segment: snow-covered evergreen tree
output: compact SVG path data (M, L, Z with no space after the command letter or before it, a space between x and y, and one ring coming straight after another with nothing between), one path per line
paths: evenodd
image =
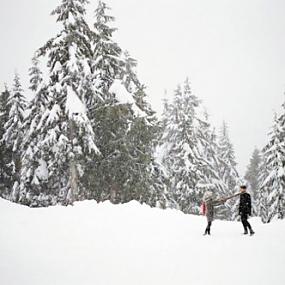
M32 206L46 206L57 203L68 204L80 199L94 199L101 201L108 199L115 203L126 202L134 199L152 206L166 207L168 198L164 181L163 168L154 160L154 151L159 135L159 128L155 114L148 103L145 88L140 82L135 71L136 62L127 52L123 53L120 47L112 38L115 28L111 27L114 17L107 15L108 7L101 0L95 12L95 23L92 29L85 20L85 10L86 0L62 0L60 4L52 13L61 25L61 31L36 52L30 72L31 89L34 96L28 107L27 114L23 127L24 131L20 193L20 202Z
M96 186L93 188L98 190L96 199L101 200L109 199L115 203L126 202L135 199L141 202L147 202L154 199L149 199L152 180L151 176L155 174L152 170L153 156L153 146L156 134L156 120L150 108L144 99L145 95L143 90L138 90L132 93L127 90L123 82L116 80L110 90L114 97L114 103L108 103L108 100L104 108L97 109L94 129L97 139L96 143L100 148L103 156L98 160L98 164L93 166L97 169L95 176L92 177ZM157 196L160 195L158 190Z
M197 126L197 109L200 103L197 97L192 93L189 81L186 80L183 87L179 86L175 91L173 103L171 105L167 104L167 113L164 117L167 118L164 123L166 127L162 140L165 150L163 162L166 167L170 180L171 189L170 190L173 194L174 199L181 210L187 213L199 214L199 203L201 200L202 192L198 185L198 184L202 179L202 162L198 147Z
M223 163L223 159L224 158L220 157L219 148L215 131L215 129L212 129L209 120L209 116L206 111L204 115L199 121L199 126L197 130L198 142L200 155L201 159L202 179L199 183L199 187L201 187L203 193L207 190L213 191L217 197L227 197L233 194L233 190L229 189L222 176L220 176L220 167ZM230 219L232 215L231 212L231 207L227 204L220 206L217 212L217 217L221 219Z
M37 53L37 58L48 61L47 67L48 81L42 84L44 90L40 87L36 96L43 98L43 93L49 95L49 106L40 114L38 127L31 128L29 136L33 141L29 142L38 152L38 164L44 177L48 179L46 184L45 179L41 180L30 176L32 172L26 171L28 177L22 178L40 184L40 195L44 205L59 202L67 204L84 197L85 186L84 177L88 161L95 159L92 154L99 152L94 140L94 133L86 109L86 78L91 73L90 60L91 55L90 40L90 30L84 18L87 0L62 0L61 4L51 13L57 17L57 21L62 24L62 29L57 36L49 40Z
M218 197L226 197L231 195L235 191L229 185L227 174L234 172L237 176L235 169L234 152L227 133L225 138L219 140L223 143L219 144L215 131L209 123L208 113L202 111L198 98L192 94L189 81L187 79L182 89L180 85L175 92L173 103L165 102L165 108L161 124L165 130L162 139L162 145L161 150L163 158L162 160L167 170L170 181L170 191L173 195L174 199L181 210L187 213L199 214L200 205L204 191L212 191ZM219 218L227 219L231 219L231 212L230 207L221 206ZM228 154L231 154L230 160L225 153L221 153L221 147L227 148ZM225 172L220 171L222 166ZM232 148L228 150L229 145Z
M162 185L153 169L158 169L153 160L153 146L156 135L156 120L153 112L147 101L144 87L140 82L135 71L136 62L127 52L123 53L121 48L113 39L113 34L116 29L112 27L113 17L107 14L109 9L101 0L95 12L93 66L94 78L100 98L97 102L90 102L88 106L89 112L96 138L96 143L101 150L102 156L94 163L89 166L90 174L89 188L95 189L93 194L96 200L100 201L108 199L115 203L127 202L133 199L153 205L160 199ZM160 185L158 189L152 185Z
M22 161L20 192L19 202L32 206L36 206L39 204L44 204L44 195L41 191L47 192L48 186L47 182L48 178L45 159L43 150L40 146L45 137L41 130L44 120L42 120L42 115L49 112L49 97L48 88L42 77L42 72L39 67L39 61L37 58L33 58L32 62L32 66L29 71L30 79L30 89L33 93L34 96L28 104L26 112L27 114L25 118L23 126L24 134L23 142ZM46 205L50 204L48 201Z
M9 195L11 190L13 186L12 179L12 163L11 165L12 157L12 147L7 145L3 139L3 136L5 132L5 124L8 122L9 118L10 107L8 101L10 96L10 92L6 85L4 91L0 95L0 154L1 152L0 159L0 196L9 199Z
M259 181L259 185L257 205L258 216L260 216L263 223L268 223L270 222L269 215L269 211L270 207L268 198L270 193L271 187L268 185L263 185L264 182L267 178L269 174L269 164L268 166L266 160L266 156L264 153L265 149L263 149L261 153L261 157L260 172L258 176Z
M236 168L237 164L235 157L234 147L230 140L228 128L226 122L223 122L218 139L218 155L220 159L220 163L218 167L219 171L219 176L226 186L227 191L226 193L232 194L238 191L241 184L242 179L239 177L238 172ZM227 201L228 208L231 212L231 219L236 219L238 216L238 204L239 202L235 199Z
M224 121L218 138L218 142L219 156L221 159L222 164L219 166L220 176L228 187L229 191L230 192L234 191L237 185L238 177L238 173L236 169L237 163L236 164L234 149L229 137L228 128L227 124Z
M96 74L98 79L100 80L100 84L98 86L103 92L104 96L105 95L109 94L109 89L113 83L115 77L117 77L120 72L121 68L120 67L122 63L120 58L122 53L122 51L118 44L112 39L113 34L116 30L116 28L110 26L115 20L113 16L108 15L107 11L111 9L103 1L99 1L98 5L95 11L95 21L94 25L95 39L94 54L93 52L94 59L93 68L98 71Z
M282 108L282 115L278 117L276 116L274 124L273 129L270 135L270 141L266 146L263 151L264 154L266 167L263 166L263 171L262 175L264 179L261 185L260 214L264 222L270 222L275 216L281 219L285 218L284 217L285 211L285 171L284 169L285 163L285 106L283 103Z
M90 119L95 133L96 143L101 150L102 156L96 161L90 162L88 179L88 187L94 189L90 194L98 201L107 199L111 199L111 192L114 202L119 199L115 198L118 187L111 180L116 178L111 168L115 168L117 155L122 151L118 149L124 145L120 142L125 138L128 127L129 113L123 110L129 107L120 105L115 93L109 89L113 86L114 82L118 83L120 93L126 94L127 92L119 81L120 76L122 72L121 69L122 64L121 59L122 50L112 38L115 28L109 27L114 20L114 17L107 15L108 7L104 2L99 1L98 6L95 11L95 19L94 28L92 31L92 41L91 48L92 60L90 63L92 72L91 77L93 84L96 88L96 92L99 96L91 96L86 100L88 113ZM132 94L127 94L127 101L132 98ZM112 167L111 161L114 163ZM119 173L118 177L122 176Z
M12 151L11 155L11 159L7 166L12 166L12 184L11 195L10 199L14 201L18 201L19 197L20 174L21 168L21 155L23 136L23 127L24 113L26 106L26 101L24 96L22 87L20 81L19 75L17 73L14 78L14 81L12 90L9 94L8 102L9 116L4 126L4 132L2 140L6 145Z
M253 214L256 215L258 214L258 193L260 184L259 180L260 170L261 160L261 156L260 151L256 148L255 148L246 171L245 178L245 179L248 183L250 187L250 190L252 194Z

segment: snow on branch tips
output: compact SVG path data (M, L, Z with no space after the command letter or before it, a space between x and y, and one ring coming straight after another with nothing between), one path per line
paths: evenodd
M75 114L81 114L85 115L86 113L86 109L84 105L72 88L68 86L67 88L67 92L66 109L66 113L71 117Z
M118 102L118 105L125 104L130 104L132 107L132 109L137 116L141 117L145 117L146 115L146 113L141 110L137 105L134 99L132 94L128 92L126 88L120 80L116 79L111 86L109 90L110 93L114 93Z

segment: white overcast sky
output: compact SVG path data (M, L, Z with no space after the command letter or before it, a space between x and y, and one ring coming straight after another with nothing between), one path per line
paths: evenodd
M211 120L216 127L220 126L224 119L230 127L230 135L235 147L239 170L244 171L254 147L262 147L266 142L267 134L272 123L274 111L278 111L284 100L285 82L285 0L279 0L108 0L107 2L112 9L111 13L116 17L116 25L119 29L115 37L123 49L127 49L138 62L138 71L140 79L148 88L149 98L155 110L161 111L161 101L167 89L167 97L171 97L173 91L178 83L183 82L187 75L191 80L193 92L201 99L211 116ZM58 27L50 13L61 0L0 0L0 82L2 90L4 82L11 83L15 69L19 72L25 88L28 84L27 72L34 51L56 33ZM89 13L92 14L98 0L90 0Z

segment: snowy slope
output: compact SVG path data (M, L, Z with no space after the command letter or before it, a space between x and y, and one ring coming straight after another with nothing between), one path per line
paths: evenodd
M205 237L201 235L206 223L204 218L186 215L174 210L166 210L152 209L134 202L128 204L113 206L109 202L97 204L93 201L77 202L74 207L53 207L41 209L32 209L0 199L0 285L71 285L75 284L86 285L135 285L139 284L148 285L157 284L170 285L213 285L234 284L285 285L285 277L283 273L285 261L285 231L284 222L275 222L264 226L258 219L250 219L257 233L254 237L241 235L242 229L239 223L215 221L212 229L213 235Z

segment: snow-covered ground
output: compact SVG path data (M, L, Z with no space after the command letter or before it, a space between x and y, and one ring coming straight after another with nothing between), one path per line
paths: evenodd
M284 222L277 221L264 226L258 219L250 219L257 235L251 237L241 235L243 229L239 223L233 222L214 221L211 237L202 235L206 222L204 218L186 215L174 210L152 209L134 202L123 205L113 205L108 202L97 204L93 201L78 202L73 206L32 209L0 199L0 285L7 285L138 285L187 285L216 285L231 284L285 285L284 267L285 263L285 231Z

